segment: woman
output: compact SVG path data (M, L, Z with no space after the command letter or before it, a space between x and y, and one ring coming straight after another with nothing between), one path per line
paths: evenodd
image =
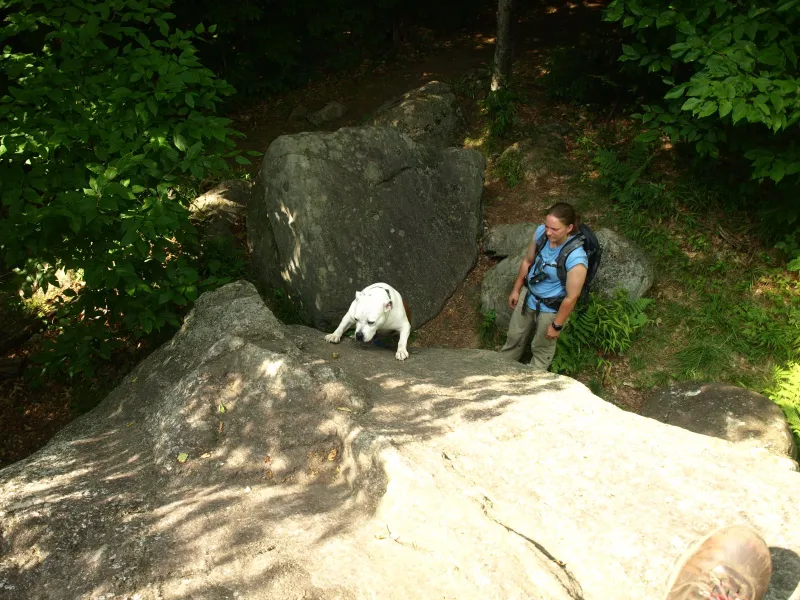
M571 205L566 203L557 203L548 209L544 224L538 227L522 262L509 299L509 305L513 310L506 341L500 353L518 362L533 331L531 366L538 370L547 370L552 361L560 333L579 298L588 271L588 256L581 245L569 254L566 261L566 286L562 285L557 274L556 261L562 248L578 231L579 215ZM547 237L541 251L537 254L537 241L541 240L543 235ZM520 303L520 294L524 284L527 292L525 299Z

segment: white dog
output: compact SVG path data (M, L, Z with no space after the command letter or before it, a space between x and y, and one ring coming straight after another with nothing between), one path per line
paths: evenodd
M370 342L377 332L394 331L400 335L396 353L396 359L401 360L408 358L407 343L411 329L406 307L400 294L390 285L383 283L376 283L356 293L355 299L337 329L331 334L325 335L325 340L331 343L338 343L344 333L354 325L356 329L355 336L358 342Z

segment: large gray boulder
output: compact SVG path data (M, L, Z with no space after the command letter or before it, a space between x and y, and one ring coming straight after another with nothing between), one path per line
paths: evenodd
M793 437L784 414L780 407L761 394L739 387L718 383L685 382L655 391L648 397L640 414L647 417L701 434L716 437L751 448L766 450L778 456L796 460L797 454Z
M481 312L485 314L495 312L495 324L500 331L505 331L509 325L512 311L508 304L508 297L511 292L525 254L525 250L505 258L486 272L481 284ZM524 285L521 292L526 293L526 289Z
M406 134L413 140L418 143L441 149L460 144L458 138L464 127L463 115L457 103L456 97L449 85L442 82L432 81L395 99L389 101L378 109L372 119L372 125L385 125L393 127Z
M594 286L598 291L610 296L615 294L617 290L622 289L626 291L631 301L640 298L647 294L653 283L655 277L652 265L644 252L628 239L609 229L603 228L595 232L603 251L602 260L598 270Z
M503 224L492 227L487 231L483 241L483 251L487 254L498 257L505 257L517 255L525 251L532 240L539 223L523 222L523 223Z
M343 128L333 134L304 133L276 138L265 155L247 219L248 236L257 273L266 284L286 286L301 318L321 329L336 326L354 298L354 293L372 283L383 281L397 288L411 307L412 325L416 327L435 316L478 259L478 239L482 223L482 190L485 160L477 151L452 148L441 150L418 144L390 127L367 127Z
M481 312L495 311L497 328L503 329L507 327L512 313L507 300L523 259L537 227L537 223L500 224L490 229L485 236L483 246L484 252L503 259L485 274L481 289ZM600 229L595 232L603 251L602 258L592 289L611 297L620 289L627 291L630 299L639 299L651 288L654 278L653 268L644 253L630 242L609 229Z
M233 236L232 229L236 222L244 219L249 202L252 188L252 182L243 180L227 180L217 185L194 200L190 206L190 211L193 217L200 225L200 231L204 238L211 239L222 239L233 244Z
M345 340L336 347L325 343L321 331L281 325L265 307L251 284L236 283L202 296L177 336L145 360L97 409L73 422L37 454L0 471L0 595L7 600L130 598L153 600L244 598L256 600L458 598L462 599L629 600L660 597L675 560L691 541L720 525L744 521L757 529L770 545L775 569L767 600L800 600L800 477L773 456L624 412L592 395L586 387L568 378L530 370L487 351L418 349L402 364L390 349Z
M344 104L337 102L330 102L321 109L306 115L309 122L317 127L340 118L348 111Z

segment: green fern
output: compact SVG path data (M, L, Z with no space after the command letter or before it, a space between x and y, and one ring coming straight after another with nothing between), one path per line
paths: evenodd
M498 329L496 323L496 314L495 310L491 310L482 314L482 318L479 324L479 335L481 348L493 349L497 338Z
M781 407L785 414L790 427L800 443L800 362L793 362L785 367L776 367L774 371L774 383L773 387L765 391L765 394Z
M513 126L520 122L518 114L518 103L521 97L516 93L506 88L502 88L495 91L490 92L487 96L480 104L482 110L489 120L489 131L492 136L498 137L502 137L509 133Z
M499 158L496 164L495 169L496 174L505 181L509 188L513 188L522 181L524 174L523 158L519 151L507 151Z
M632 301L624 290L619 290L615 297L609 298L593 294L588 305L584 308L573 313L569 325L560 336L552 368L554 372L569 374L574 374L589 364L596 363L603 354L621 354L628 350L639 332L649 322L644 310L653 301L643 298Z

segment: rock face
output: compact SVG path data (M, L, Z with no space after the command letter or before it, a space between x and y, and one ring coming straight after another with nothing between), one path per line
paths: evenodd
M483 242L483 251L488 254L500 257L514 256L524 252L532 240L534 234L538 223L527 223L505 224L494 226L488 230Z
M511 315L507 300L528 246L532 239L538 224L534 223L497 225L489 230L484 241L484 252L499 257L506 257L486 273L482 283L481 298L481 309L484 313L495 310L497 328L507 328ZM600 229L595 232L604 253L592 289L610 296L614 295L618 289L626 289L631 299L639 299L651 288L654 278L653 269L644 253L627 240L609 229Z
M0 588L4 600L42 600L56 598L222 599L393 599L421 598L579 600L660 598L673 563L691 541L720 525L743 521L758 529L771 547L775 573L766 600L800 599L800 476L771 455L627 413L599 399L574 380L547 373L538 374L487 351L419 349L401 364L392 350L346 340L336 347L325 343L319 330L282 326L264 306L252 285L238 282L202 296L178 335L148 358L92 412L73 422L37 454L0 471Z
M250 197L252 186L251 182L242 180L228 180L218 185L194 200L190 207L193 217L201 223L200 230L206 238L232 238L231 228L235 221L245 216Z
M464 121L454 93L448 84L436 81L432 81L417 89L411 91L396 99L389 101L378 109L372 120L372 125L386 125L391 126L406 134L415 142L437 148L443 149L458 144L458 137L464 127Z
M505 331L509 325L512 312L508 304L508 298L525 254L524 249L512 256L508 256L486 272L481 285L481 311L486 314L493 310L495 314L495 324L499 330ZM527 293L524 285L522 292Z
M608 229L599 229L596 234L603 251L601 264L593 287L608 295L613 295L617 289L623 289L627 291L630 298L635 299L641 298L648 292L654 281L654 270L644 253L631 242L618 234Z
M308 133L280 137L272 143L264 159L248 215L248 237L257 271L266 284L286 286L302 318L320 328L335 327L348 308L356 291L381 280L397 288L410 306L414 328L435 316L476 261L482 217L481 200L485 159L476 151L452 148L439 150L418 144L390 127L344 128L332 134Z
M641 415L698 433L723 439L751 448L764 449L778 456L796 459L797 455L793 437L789 429L784 413L776 404L760 394L743 388L717 383L687 382L656 391L646 400Z
M316 126L320 126L326 123L342 117L347 111L346 106L338 102L331 102L321 109L312 113L307 114L307 118L309 122Z

